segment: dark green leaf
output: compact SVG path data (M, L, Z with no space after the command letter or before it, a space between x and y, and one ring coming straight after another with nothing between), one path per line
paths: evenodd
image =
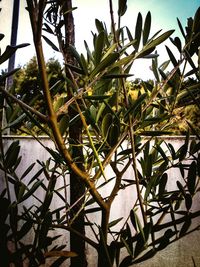
M119 57L119 53L115 52L115 53L110 54L97 65L95 69L91 72L90 77L91 79L95 76L100 72L104 70L108 67L112 65Z
M99 33L103 31L104 31L104 27L102 22L97 19L95 19L95 24L97 29Z
M178 65L178 63L176 59L171 51L168 46L165 46L170 59L174 67L177 67Z
M0 57L0 64L1 64L11 57L16 51L17 49L22 48L23 48L29 45L28 43L23 43L25 44L21 44L16 46L7 46L5 51L4 52Z
M51 212L47 212L42 223L41 228L39 232L39 237L38 244L40 248L45 248L46 243L47 239L47 235L51 225L52 221L52 216Z
M181 23L179 19L177 18L178 25L181 32L184 38L186 38L186 35L183 28Z
M172 133L168 131L158 131L154 130L156 131L141 131L140 134L146 136L156 136L169 135Z
M31 220L29 220L25 222L20 229L17 234L17 239L19 240L25 236L31 229L33 225L33 221Z
M59 50L57 46L48 38L46 36L42 35L42 36L46 42L46 43L52 47L52 49L58 52L59 52Z
M144 24L143 35L143 45L145 45L147 43L151 27L151 15L150 11L149 11L146 16Z
M54 32L51 28L47 23L44 23L45 28L42 29L49 33L54 35Z
M100 32L95 41L95 49L94 54L95 66L96 66L100 63L102 56L102 54L105 42L104 43L105 38L105 34L103 30L102 32Z
M7 169L14 167L18 158L20 150L19 141L14 141L9 147L7 151L6 150L5 159L5 164L6 168L9 168Z
M135 74L124 73L120 73L116 74L115 73L111 74L107 74L103 76L104 79L108 79L121 78L127 78L132 76Z
M125 13L127 9L127 0L118 0L118 14L119 16L123 16Z
M155 39L147 43L142 50L138 53L138 57L144 54L144 53L152 50L153 51L157 45L158 45L165 41L174 31L175 30L171 30L169 31L168 31L164 33Z
M19 203L22 202L27 199L35 193L35 192L43 182L42 180L40 181L36 181L33 185L28 191L28 192L23 195L19 201Z
M118 125L114 124L113 126L113 123L109 129L108 140L109 145L112 147L117 144L118 138L119 138L120 130Z
M197 33L199 32L200 24L200 8L199 6L195 14L192 28L192 32Z
M138 41L133 45L136 51L137 52L139 48L141 36L142 34L142 16L140 12L139 11L136 24L135 33L135 39Z
M108 226L110 228L114 226L120 222L123 218L122 216L121 218L119 218L115 220L110 222Z
M112 115L109 113L107 113L103 118L101 128L102 130L102 134L104 138L107 138L108 133L109 129L112 124L113 118L112 120Z
M141 106L143 102L144 102L147 95L145 92L144 94L140 95L130 108L128 110L125 114L124 117L128 117L126 116L130 113L132 113L140 106Z

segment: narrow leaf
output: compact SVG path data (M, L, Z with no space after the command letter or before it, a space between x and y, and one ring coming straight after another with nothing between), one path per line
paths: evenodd
M143 33L143 45L145 45L147 43L151 27L151 14L152 13L148 12L145 19Z
M46 43L52 47L52 49L58 52L59 52L59 50L55 44L48 38L46 36L42 35L42 36L46 42Z

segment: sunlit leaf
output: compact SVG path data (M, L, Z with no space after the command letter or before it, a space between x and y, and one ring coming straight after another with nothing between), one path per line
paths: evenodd
M93 78L95 76L100 72L104 70L108 67L112 65L119 57L119 53L115 52L111 54L110 54L97 65L95 69L91 72L90 77L91 78ZM113 66L112 67L113 69Z

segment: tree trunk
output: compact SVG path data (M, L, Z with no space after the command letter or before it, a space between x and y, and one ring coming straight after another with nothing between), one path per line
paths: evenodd
M85 192L85 186L77 175L71 170L70 177L70 205L76 204L73 208L71 212L71 218L76 217L72 225L70 226L83 235L85 235L84 213L83 211L79 212L84 202L84 198L83 196ZM65 25L65 40L63 49L63 53L65 58L65 62L76 65L76 61L69 51L69 45L75 45L75 36L73 15L72 12L65 12L72 9L72 0L60 0L61 5L65 11L64 15ZM69 135L70 145L72 149L72 158L77 161L77 165L80 169L84 169L83 160L84 162L82 147L78 145L82 143L82 123L80 119L79 121L69 127ZM86 267L87 263L85 251L85 241L81 238L73 233L70 233L70 250L76 252L79 256L71 259L71 267ZM71 121L77 114L76 107L71 107L70 105L68 112ZM68 92L68 97L71 98L72 97L70 89ZM66 68L66 76L71 77Z

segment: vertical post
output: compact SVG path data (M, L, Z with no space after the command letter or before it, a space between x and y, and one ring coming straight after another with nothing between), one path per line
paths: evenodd
M13 7L12 19L11 34L10 45L12 46L16 46L17 38L18 27L19 15L20 0L14 0ZM11 72L15 67L15 53L9 58L8 65L8 72ZM7 104L5 100L4 101L4 107L2 117L2 127L3 129L6 127L7 123L6 114L5 109ZM13 78L14 77L10 76L6 79L5 89L8 90L12 86L13 82ZM10 129L8 128L3 132L8 135L10 134Z

